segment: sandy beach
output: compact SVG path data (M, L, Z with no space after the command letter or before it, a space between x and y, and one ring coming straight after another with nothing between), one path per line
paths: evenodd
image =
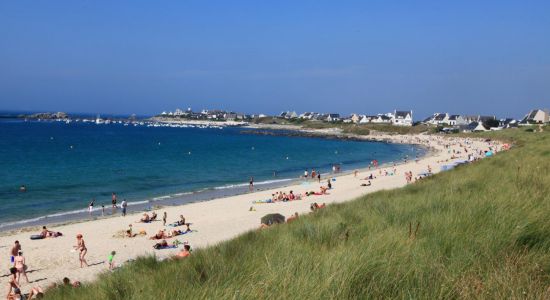
M252 204L253 201L269 199L277 190L287 192L291 190L296 194L301 194L307 191L319 191L321 185L325 185L328 177L324 177L320 184L312 180L280 189L265 190L224 198L178 206L167 207L156 210L160 220L152 223L134 223L141 218L141 213L82 222L53 227L48 229L64 233L62 237L30 241L29 236L40 231L21 230L0 237L0 250L3 254L0 284L7 288L8 270L11 265L9 252L15 240L19 240L28 266L27 274L31 283L26 283L22 277L21 284L25 293L33 286L40 286L44 287L65 277L83 282L94 280L100 272L108 272L107 257L111 251L116 251L115 263L119 265L131 259L145 255L155 255L160 258L165 258L175 254L183 248L156 250L151 247L157 242L148 238L163 228L171 231L174 227L162 226L162 212L167 212L169 224L173 222L183 215L194 231L168 240L169 244L175 239L184 242L188 242L194 249L213 245L259 227L261 217L269 213L281 213L287 217L296 212L300 214L309 213L312 202L326 203L330 208L330 204L349 201L366 194L381 190L401 187L406 185L405 172L412 171L414 177L428 170L429 165L435 174L440 171L441 167L455 161L467 159L469 153L481 158L480 151L488 150L491 146L500 151L503 145L478 140L425 135L377 135L375 139L401 143L419 144L429 147L431 151L417 162L412 158L406 163L396 165L396 175L384 176L385 170L393 173L394 166L383 167L374 170L362 169L356 178L353 173L337 176L332 189L325 195L304 197L300 200L265 204ZM80 268L77 252L71 251L76 243L76 237L79 233L83 235L88 249L87 260L90 267ZM148 235L131 238L121 237L121 233L127 229L129 224L133 225L134 232L146 231ZM378 178L371 180L372 186L360 186L367 181L360 179L372 174ZM249 211L250 207L254 207L255 211ZM370 136L363 139L374 139Z

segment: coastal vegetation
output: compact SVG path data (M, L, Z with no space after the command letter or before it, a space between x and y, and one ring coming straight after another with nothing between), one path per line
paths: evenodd
M309 120L297 118L295 119L287 119L271 117L258 118L252 123L256 124L279 125L292 125L306 129L327 129L334 128L339 129L344 133L348 134L369 135L378 132L392 134L416 134L426 132L432 132L434 133L438 131L436 127L431 127L423 124L419 124L412 126L397 126L390 124L365 124L345 123L341 121L337 122L324 122L316 120Z
M351 202L336 204L306 216L300 216L295 222L259 231L251 231L236 238L205 249L196 249L188 259L159 261L152 257L143 257L113 272L101 275L97 281L79 288L61 287L46 293L48 299L258 299L406 298L425 299L456 298L462 299L479 298L503 299L508 298L542 299L550 297L550 188L550 134L547 128L542 132L529 132L523 128L475 134L469 136L506 140L515 144L511 150L481 161L430 177L404 188L373 193Z

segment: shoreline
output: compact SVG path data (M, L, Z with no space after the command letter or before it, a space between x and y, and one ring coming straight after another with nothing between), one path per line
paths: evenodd
M176 193L159 195L152 198L146 198L128 202L128 213L141 213L163 208L184 205L241 195L248 193L248 183L240 182L219 186L207 187L196 190L180 191ZM120 208L113 213L111 207L106 204L105 209L105 215L101 214L101 206L94 207L94 215L90 217L86 208L54 212L47 214L27 219L10 221L0 224L0 237L19 233L47 226L58 226L99 220L119 216ZM290 129L283 125L273 126L269 125L262 129L260 135L284 136L310 138L332 139L346 141L393 143L391 139L382 139L377 137L345 134L333 129ZM260 191L271 189L285 188L300 182L300 177L283 177L276 177L255 183L260 187L254 191ZM428 155L430 150L422 144L409 143L422 150L422 157ZM256 134L256 128L242 127L241 134ZM337 175L348 174L353 170L347 170ZM356 168L360 170L367 168L366 166ZM323 175L335 176L330 173L324 173ZM366 165L370 162L361 162ZM399 165L402 160L398 160ZM389 161L385 163L395 163Z
M308 212L310 204L314 202L331 204L349 201L372 192L402 187L406 185L403 173L411 170L415 176L425 171L429 164L435 173L441 172L440 167L455 160L464 159L464 152L454 159L450 149L459 151L466 144L472 151L488 149L489 145L485 142L478 139L452 138L424 135L413 135L405 136L393 135L384 137L399 143L416 143L430 147L430 151L417 162L413 160L396 166L397 174L393 176L379 176L386 167L382 166L375 170L361 170L359 178L355 178L353 173L340 174L333 183L335 188L330 190L328 195L305 197L301 200L266 204L253 204L251 202L269 198L276 191L293 189L296 193L320 189L318 183L310 181L290 185L284 188L269 189L245 194L176 206L166 207L156 211L160 217L165 210L168 214L168 224L174 221L182 213L196 232L175 238L181 241L188 241L194 249L210 246L257 228L261 217L269 213L280 213L288 217L295 212L302 214ZM124 217L113 217L56 226L50 230L63 232L63 237L31 241L27 231L0 236L0 247L6 248L6 253L16 239L20 241L29 266L29 278L31 282L38 279L40 283L22 284L24 289L37 284L43 286L66 277L84 282L94 280L98 274L107 271L105 260L110 251L116 250L117 254L116 263L126 262L139 256L153 255L162 259L175 254L180 249L162 250L153 250L152 245L157 242L144 237L122 238L116 235L127 229L129 223L134 224L134 231L147 230L147 237L166 227L162 226L162 222L144 223L134 223L139 217L139 213L134 213ZM75 242L74 236L78 233L82 233L89 249L87 259L92 266L83 269L79 268L77 254L70 252L70 248ZM369 173L374 173L378 178L372 181L372 186L362 188L360 179ZM5 276L0 278L0 284L7 283ZM249 207L254 207L255 211L249 211ZM7 270L7 262L3 268ZM500 142L494 146L500 147Z

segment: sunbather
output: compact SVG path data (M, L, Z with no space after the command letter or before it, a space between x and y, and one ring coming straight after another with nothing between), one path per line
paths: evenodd
M152 218L146 213L144 213L143 216L138 222L148 223L152 221Z
M158 233L149 238L149 239L154 240L156 240L168 238L171 236L166 235L164 230L159 230Z

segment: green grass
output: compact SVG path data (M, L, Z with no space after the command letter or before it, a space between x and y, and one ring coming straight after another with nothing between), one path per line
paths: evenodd
M375 131L393 134L414 134L426 132L433 132L437 128L424 125L406 126L395 126L388 124L355 124L339 122L334 122L332 123L314 120L294 119L284 119L272 117L265 117L253 121L253 123L258 124L296 125L306 129L316 129L339 128L345 133L363 135L368 135Z
M529 133L520 129L476 135L515 141L517 148L474 164L436 175L416 184L399 189L374 193L351 202L329 206L322 211L302 217L292 224L278 226L259 232L250 232L216 246L194 251L192 257L183 261L157 262L153 257L143 258L112 274L103 275L94 283L78 289L62 288L47 293L48 299L326 299L404 298L409 299L544 299L550 297L550 156L550 133Z

